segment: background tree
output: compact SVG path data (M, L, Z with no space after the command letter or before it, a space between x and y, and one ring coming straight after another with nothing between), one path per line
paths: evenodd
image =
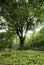
M28 0L3 0L5 1L1 0L0 1L0 16L3 16L6 20L8 25L8 29L10 26L11 33L13 31L14 32L19 36L20 42L20 49L22 49L24 44L26 32L30 29L34 29L33 28L35 25L35 21L36 23L40 21L42 22L44 19L44 11L43 13L44 9L44 1L42 0L34 0L36 1L33 0L29 1L31 0L26 1Z

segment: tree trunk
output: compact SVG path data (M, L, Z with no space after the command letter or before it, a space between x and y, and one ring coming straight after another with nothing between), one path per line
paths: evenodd
M25 37L20 36L19 39L20 37L20 48L18 48L22 50L24 45Z

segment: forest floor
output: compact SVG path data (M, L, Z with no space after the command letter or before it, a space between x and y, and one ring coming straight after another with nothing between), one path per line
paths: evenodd
M44 51L39 51L27 50L0 50L0 65L44 65Z

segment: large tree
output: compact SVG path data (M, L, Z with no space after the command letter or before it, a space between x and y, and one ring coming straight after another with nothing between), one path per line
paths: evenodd
M44 11L43 13L44 9L44 1L42 0L0 0L0 16L2 16L6 19L8 26L8 27L11 31L16 32L16 33L19 37L20 41L20 48L22 49L24 44L26 32L30 29L34 29L33 28L35 25L35 21L36 23L40 21L42 22L44 19Z

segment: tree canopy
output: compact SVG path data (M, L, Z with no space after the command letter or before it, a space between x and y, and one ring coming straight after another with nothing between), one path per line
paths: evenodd
M22 47L24 43L25 36L26 32L30 29L34 29L32 28L36 25L35 24L37 25L38 22L43 22L44 20L44 0L0 0L0 16L3 16L6 20L8 26L8 30L9 28L11 32L14 32L19 36L20 40L20 46Z

